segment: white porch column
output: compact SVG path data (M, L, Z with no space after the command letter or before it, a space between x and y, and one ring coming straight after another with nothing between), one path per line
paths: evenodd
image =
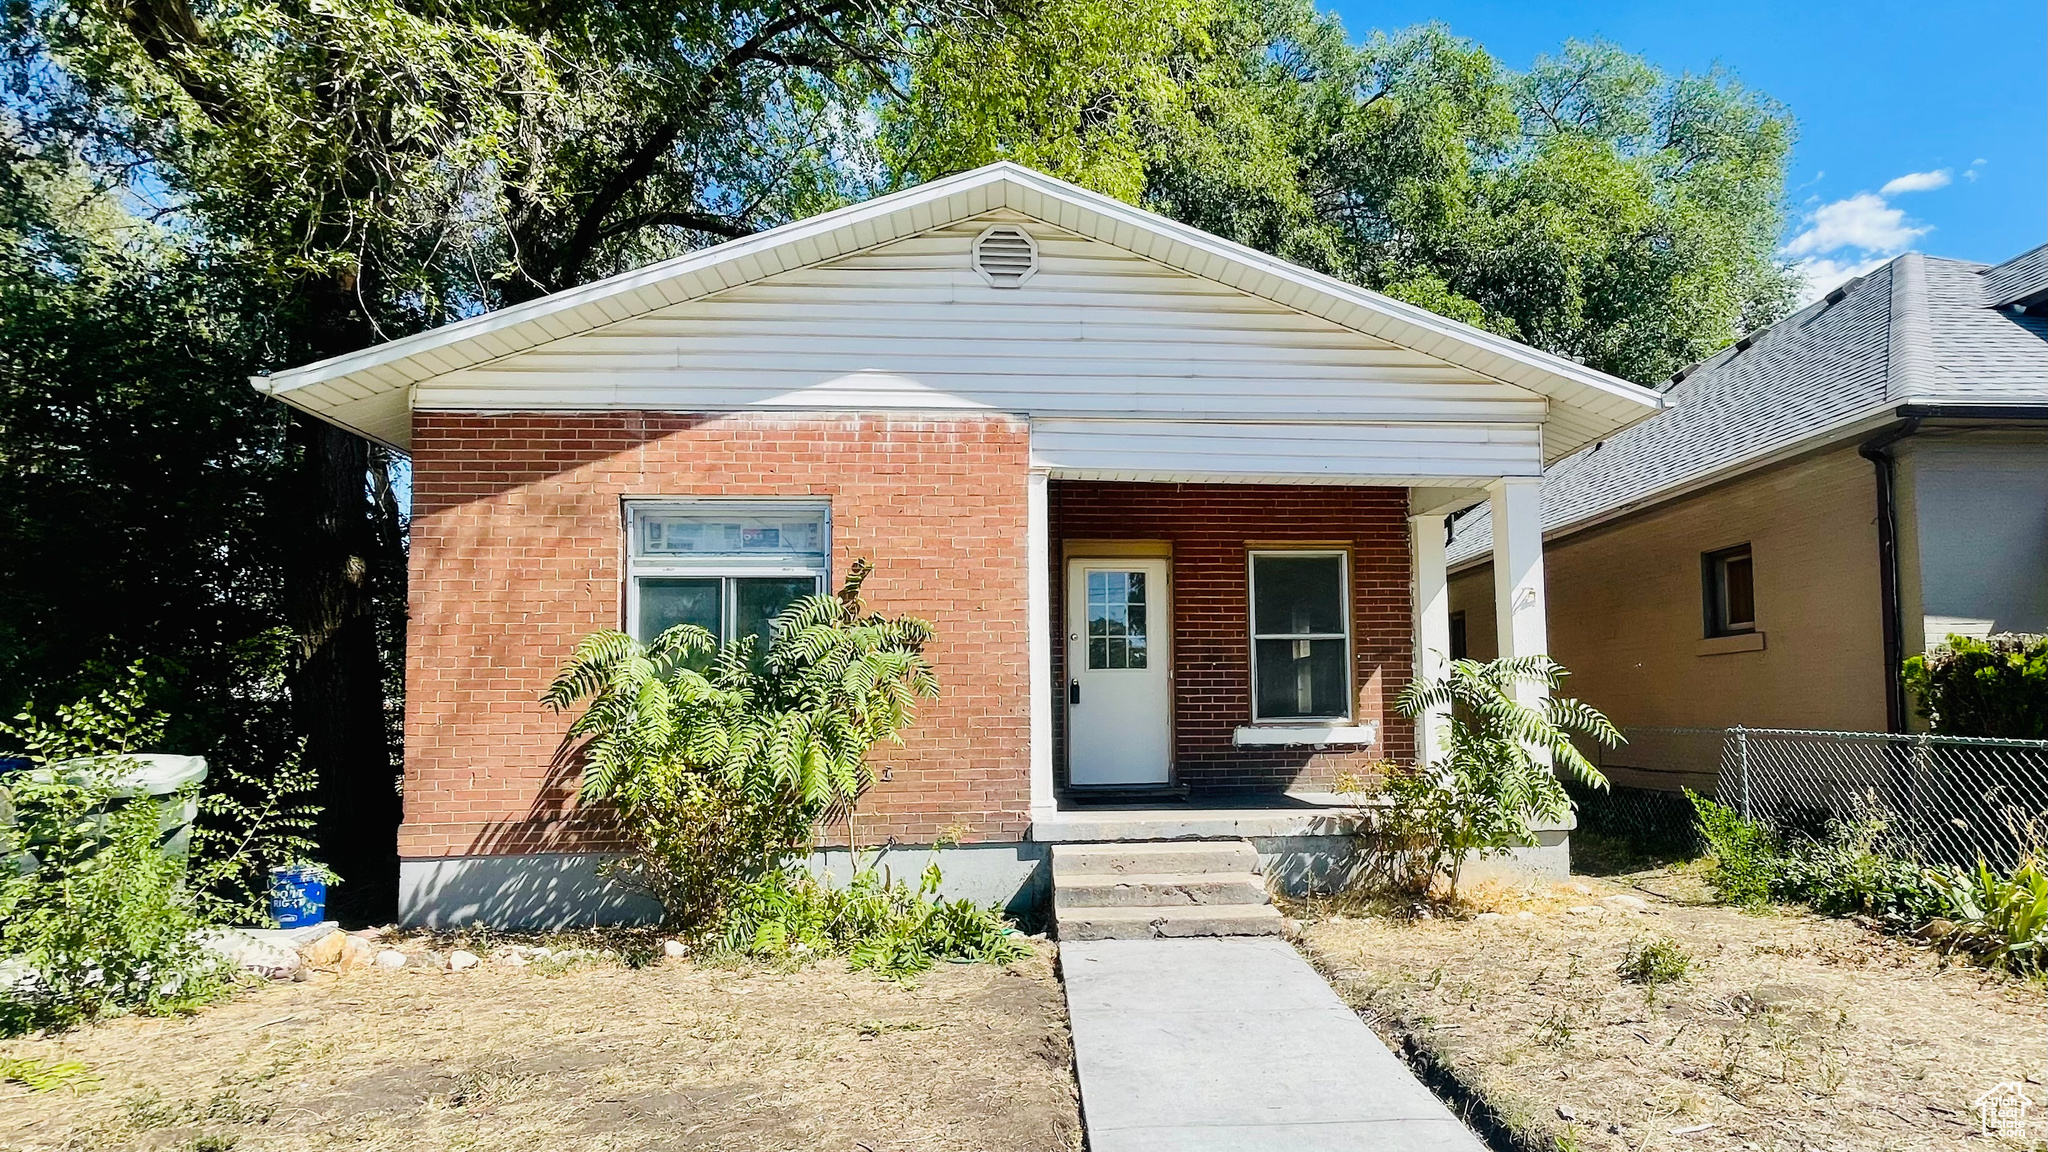
M1409 516L1413 581L1414 640L1415 646L1413 675L1420 681L1431 681L1442 674L1451 650L1446 553L1446 515L1438 514ZM1417 762L1427 765L1436 762L1442 751L1441 729L1447 718L1444 710L1432 709L1414 720Z
M1056 809L1053 782L1053 743L1054 687L1052 675L1053 642L1050 589L1050 533L1047 470L1034 468L1027 475L1027 573L1030 803L1035 817Z
M1501 657L1547 654L1547 625L1539 478L1519 477L1498 480L1488 488L1492 527L1498 650ZM1539 689L1524 688L1526 704L1541 696Z

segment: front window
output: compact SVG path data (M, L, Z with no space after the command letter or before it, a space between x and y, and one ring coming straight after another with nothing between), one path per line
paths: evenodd
M628 505L629 560L627 611L629 633L645 644L677 624L688 623L702 626L723 642L750 634L766 639L772 620L794 601L821 592L828 576L829 515L823 506L706 501L697 503L637 502Z
M1336 720L1349 718L1351 693L1347 555L1340 551L1253 552L1250 562L1252 621L1254 721Z
M1704 611L1707 635L1712 638L1756 631L1752 551L1747 544L1703 555Z

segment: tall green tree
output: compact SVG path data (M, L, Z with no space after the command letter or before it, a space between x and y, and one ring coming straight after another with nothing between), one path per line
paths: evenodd
M290 636L285 624L278 486L288 475L285 414L254 395L243 380L270 334L255 286L173 233L136 220L71 157L39 154L13 138L0 141L0 456L0 716L13 717L32 695L45 707L104 687L132 659L145 656L157 706L172 717L168 746L207 755L223 770L258 771L293 755L285 687Z
M24 3L6 9L19 122L127 176L228 265L264 287L276 329L258 364L277 367L340 354L477 310L563 287L837 201L847 150L836 143L872 85L883 84L900 10L859 0L623 6L599 3L407 5L363 0L198 3L176 0ZM357 437L313 419L293 418L284 603L294 639L289 678L294 724L320 782L322 846L366 916L387 912L395 878L396 752L391 721L392 615L403 608L403 556L387 456Z
M1033 0L993 22L936 29L918 41L907 102L889 113L884 141L899 172L911 181L1006 155L1242 242L1643 383L1656 382L1786 311L1794 281L1773 254L1784 223L1783 180L1793 125L1781 106L1722 74L1670 76L1610 45L1573 42L1519 74L1503 67L1478 46L1432 24L1352 43L1336 20L1303 0L1155 0L1111 7L1088 0Z

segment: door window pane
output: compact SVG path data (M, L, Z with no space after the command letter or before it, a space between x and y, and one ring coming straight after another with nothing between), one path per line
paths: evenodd
M1143 571L1117 571L1091 570L1086 573L1088 636L1088 668L1092 670L1145 669L1148 661L1148 625L1146 575Z
M1253 558L1255 595L1254 629L1255 635L1340 635L1344 632L1343 593L1343 558L1338 555L1287 556L1283 555L1258 555Z
M719 637L721 626L721 580L714 578L648 578L638 580L638 624L636 636L643 644L650 643L667 629L683 623L697 624Z
M764 652L768 644L771 624L778 615L797 600L814 595L817 591L817 582L812 578L749 578L734 578L734 630L736 638L751 635L758 637L756 652Z
M1348 680L1345 667L1346 642L1341 639L1300 640L1264 639L1256 641L1258 664L1258 698L1255 711L1262 720L1342 717L1348 713L1347 696Z

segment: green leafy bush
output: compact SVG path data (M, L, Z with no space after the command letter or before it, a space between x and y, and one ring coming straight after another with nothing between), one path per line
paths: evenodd
M543 699L557 711L590 701L569 731L584 765L580 799L611 805L633 850L613 871L659 898L672 925L741 953L785 959L845 954L856 966L897 974L921 970L939 957L1009 962L1022 952L995 911L963 901L939 902L936 864L915 889L861 867L846 888L835 888L802 867L818 820L843 814L852 833L859 798L874 778L867 754L880 741L900 742L918 698L937 695L937 684L922 652L931 630L922 620L869 613L858 595L871 567L862 560L837 594L800 600L776 618L765 650L751 637L721 645L704 629L679 624L645 646L617 631L586 636Z
M1954 635L1928 653L1911 657L1905 663L1905 680L1934 731L1946 735L2048 740L2048 635L1996 634L1982 640Z
M2048 971L2048 869L2039 857L2030 857L2019 865L2010 876L2001 877L1980 860L1974 870L1961 870L1936 877L1953 928L1946 943L1981 956L1989 964L2018 971Z
M303 834L315 810L301 801L312 788L311 776L290 763L269 781L230 773L249 801L217 793L196 797L201 819L188 854L170 856L162 849L163 812L152 799L123 797L114 785L120 755L158 740L168 718L147 708L146 678L137 664L114 687L56 709L47 720L31 705L0 733L38 766L1 777L0 798L0 1034L59 1029L119 1012L158 1013L185 1010L222 994L232 976L219 958L201 946L202 931L214 923L266 923L265 882L269 865L301 860L312 845ZM178 807L195 799L196 789L169 798ZM73 761L64 770L44 767L50 761Z
M1647 937L1631 941L1616 971L1624 981L1653 988L1662 984L1678 982L1687 975L1693 964L1692 958L1677 941L1662 937Z
M1696 810L1699 832L1710 860L1708 878L1721 901L1750 908L1770 901L1779 872L1779 845L1764 826L1743 819L1732 809L1687 790L1685 794Z
M1425 892L1440 874L1449 880L1449 897L1455 901L1460 873L1465 860L1534 844L1528 827L1535 820L1560 821L1570 812L1570 798L1556 776L1559 769L1587 787L1606 787L1606 780L1571 741L1574 731L1612 747L1622 737L1604 715L1579 701L1546 694L1534 708L1516 699L1517 688L1530 684L1554 693L1568 673L1546 656L1488 661L1454 660L1439 679L1429 682L1411 681L1397 701L1401 714L1416 719L1435 709L1448 709L1442 761L1386 778L1381 832L1395 857L1411 862L1411 872L1396 883Z
M678 624L645 646L619 631L596 632L581 641L543 699L556 711L589 701L568 732L583 763L579 800L611 805L634 850L622 873L662 902L671 921L686 930L705 930L719 921L725 901L742 887L779 870L809 841L815 821L835 809L849 812L873 779L866 755L878 741L899 741L919 696L936 696L938 686L921 652L931 633L923 620L867 613L858 596L870 566L858 561L839 594L799 600L775 620L765 652L749 637L722 645L702 627Z
M15 821L0 830L0 859L21 861L25 868L0 870L0 1035L58 1029L123 1011L159 1013L186 1009L220 995L229 980L220 960L200 947L199 934L206 923L185 877L185 864L159 850L160 815L152 803L118 804L102 780L17 779L7 787Z
M1711 860L1707 878L1722 901L1743 906L1758 906L1772 901L1802 903L1828 915L1863 914L1919 923L1936 914L1942 906L1939 893L1921 864L1886 848L1887 821L1874 811L1851 819L1825 817L1817 830L1789 832L1745 820L1730 808L1688 791L1697 814L1699 830Z
M1027 951L996 909L966 900L940 901L936 895L942 878L936 863L930 863L915 889L868 865L857 868L846 888L836 887L803 867L784 868L740 888L728 903L720 942L725 949L763 958L806 961L829 955L845 955L853 966L900 978L926 970L938 959L1007 963L1023 958Z

